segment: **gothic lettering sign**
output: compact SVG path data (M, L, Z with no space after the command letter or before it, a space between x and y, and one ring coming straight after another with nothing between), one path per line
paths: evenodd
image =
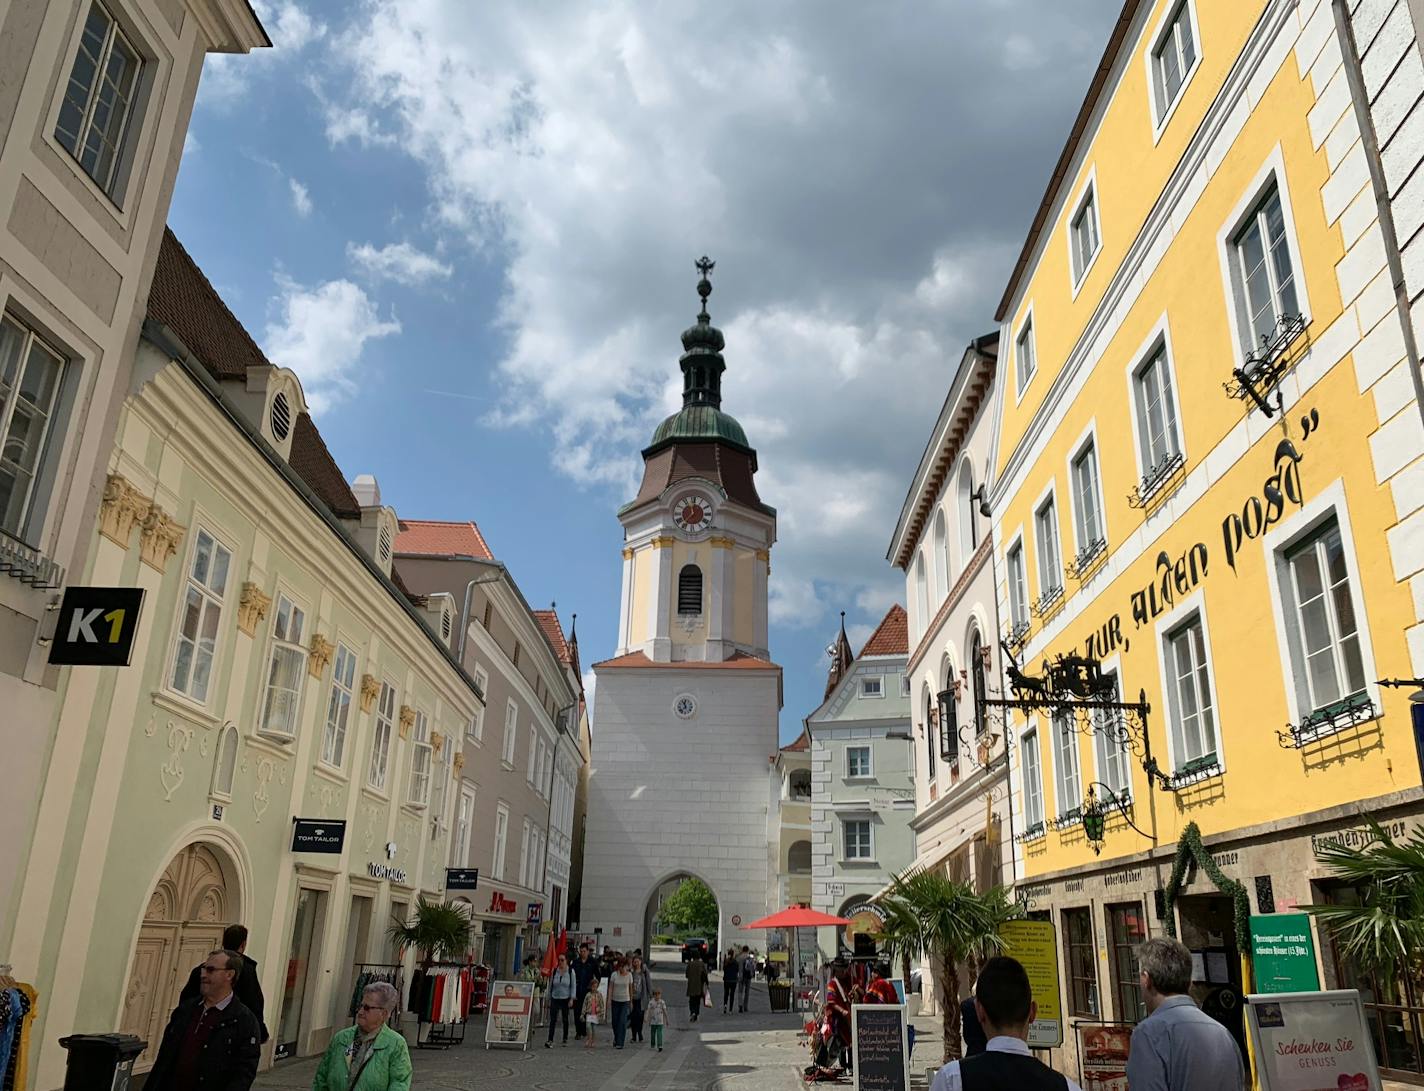
M129 666L145 592L140 588L82 587L72 586L65 590L54 635L50 648L49 663L56 665Z
M1327 846L1338 846L1354 848L1364 847L1376 838L1371 828L1367 826L1357 826L1321 834L1314 834L1310 837L1312 854ZM1380 824L1382 829L1393 839L1397 839L1406 833L1406 822L1399 820Z

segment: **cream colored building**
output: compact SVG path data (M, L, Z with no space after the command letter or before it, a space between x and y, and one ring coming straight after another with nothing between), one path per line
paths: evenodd
M776 759L776 767L778 774L780 834L777 869L778 884L775 908L812 905L812 875L811 811L812 785L809 737L805 729L792 743L780 747Z
M266 994L267 1059L316 1053L349 1019L357 963L397 963L384 933L391 920L405 919L416 897L442 898L463 739L484 708L481 693L450 647L447 602L409 594L391 557L398 519L365 479L352 491L308 414L297 375L269 364L171 233L164 238L138 350L132 391L121 408L99 521L78 574L88 584L142 588L147 596L130 667L71 671L61 679L54 751L44 778L41 817L31 849L12 942L17 972L40 988L36 1088L51 1090L63 1081L63 1034L118 1028L148 1040L147 1066L183 981L230 922L246 923ZM340 852L293 852L294 818L345 824Z
M65 585L78 582L86 563L120 402L127 391L138 332L204 59L210 52L244 52L271 44L245 0L0 0L0 331L0 518L0 739L6 763L6 811L16 832L0 840L0 962L25 967L34 952L16 941L15 926L30 837L38 818L39 792L53 739L51 725L69 669L48 667L48 608ZM92 75L98 67L107 74L104 96Z

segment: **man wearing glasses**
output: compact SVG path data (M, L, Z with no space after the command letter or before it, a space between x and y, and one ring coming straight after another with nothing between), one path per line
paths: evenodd
M234 994L234 985L243 968L243 956L229 949L211 952L199 969L200 978L199 997L179 1003L169 1020L156 1060L145 1084L146 1091L249 1091L258 1068L260 1027L255 1016Z

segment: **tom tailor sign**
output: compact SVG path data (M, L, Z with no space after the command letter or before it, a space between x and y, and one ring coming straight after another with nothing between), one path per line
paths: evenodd
M309 819L293 818L294 825L291 851L298 852L340 854L343 849L346 824L344 820Z

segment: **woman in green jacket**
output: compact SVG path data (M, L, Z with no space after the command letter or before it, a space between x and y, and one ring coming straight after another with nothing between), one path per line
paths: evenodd
M355 1025L338 1032L333 1038L314 1077L312 1091L411 1091L412 1068L407 1044L402 1036L386 1024L396 1008L400 997L394 987L384 982L373 984L365 990L357 1010Z

